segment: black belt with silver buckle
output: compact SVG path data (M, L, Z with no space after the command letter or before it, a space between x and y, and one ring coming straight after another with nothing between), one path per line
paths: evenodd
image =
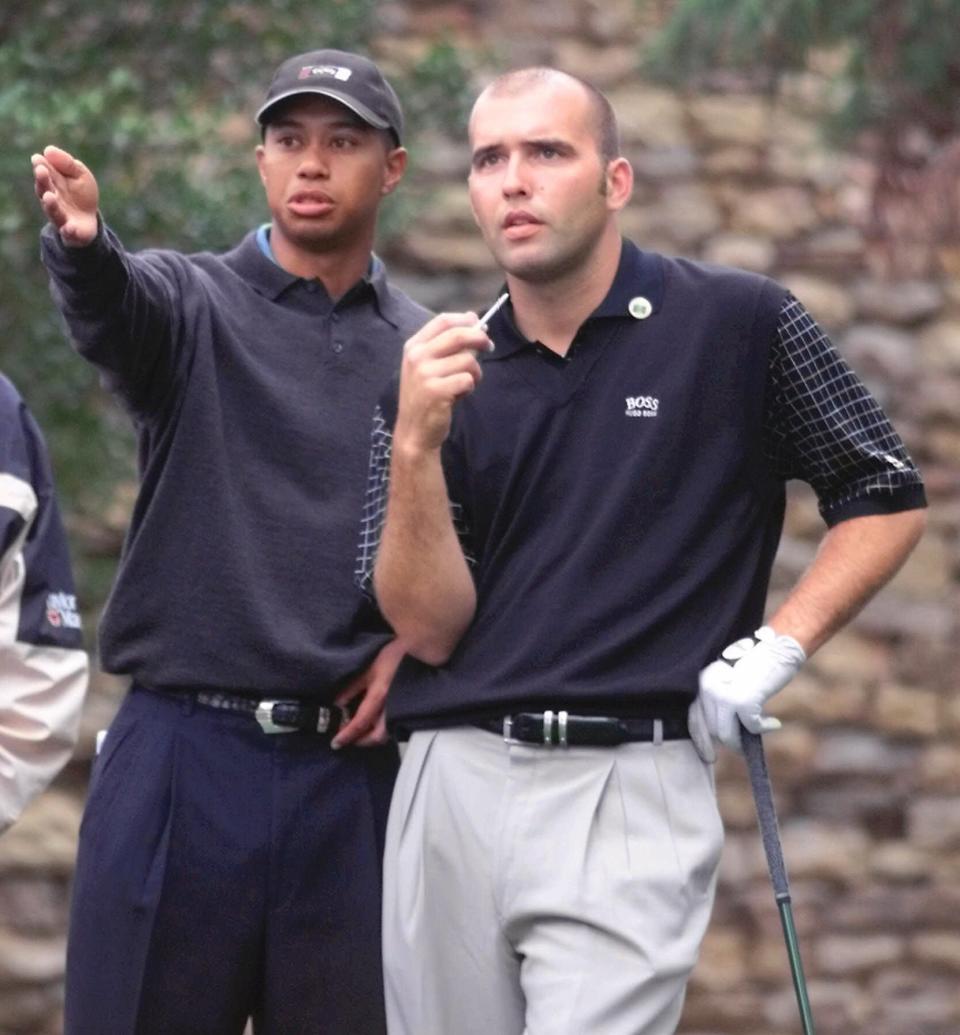
M663 719L576 715L563 711L547 711L535 713L523 712L475 722L480 728L502 734L506 741L554 747L595 746L615 746L632 742L655 742L690 738L686 717L668 717Z
M323 734L332 738L350 719L345 708L338 706L326 706L295 699L258 699L253 697L225 692L182 689L156 689L144 687L162 695L190 699L204 707L248 714L255 718L264 732L270 734L278 733L309 732Z

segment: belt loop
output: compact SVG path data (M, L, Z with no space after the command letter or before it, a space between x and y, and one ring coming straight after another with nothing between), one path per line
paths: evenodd
M183 715L188 716L193 715L197 705L196 699L195 695L189 692L186 692L181 695L180 710Z
M658 746L662 744L664 740L664 732L663 721L659 719L655 719L653 722L653 743Z
M545 746L553 746L553 738L552 733L553 727L554 713L551 709L543 712L543 742Z

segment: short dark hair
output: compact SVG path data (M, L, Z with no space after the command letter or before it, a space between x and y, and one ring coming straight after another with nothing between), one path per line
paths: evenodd
M594 111L597 126L596 135L598 150L605 164L620 156L620 141L616 116L608 99L595 85L577 75L546 66L534 66L504 73L492 81L484 91L494 94L519 93L528 88L548 81L557 77L563 77L576 83L584 90Z

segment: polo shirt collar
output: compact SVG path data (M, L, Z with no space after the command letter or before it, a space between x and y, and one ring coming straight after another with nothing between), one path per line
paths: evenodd
M662 307L664 292L664 271L662 257L655 253L641 251L632 241L623 238L620 260L614 280L605 298L591 315L590 319L601 317L622 317L634 319L630 312L630 303L638 298L645 298L651 305L650 315L655 314Z
M369 268L362 280L372 288L380 315L395 328L400 327L403 317L403 310L396 293L389 283L385 266L376 254L372 254Z
M631 241L623 239L618 268L606 296L584 323L600 318L614 318L635 319L630 312L630 303L639 298L646 299L650 306L650 315L656 314L662 306L664 294L664 271L662 257L656 253L644 252ZM511 303L507 303L491 320L488 326L489 334L495 344L495 352L483 354L483 360L488 361L506 357L536 344L527 340L516 326ZM507 290L504 285L499 293Z
M263 296L275 301L290 288L305 279L288 272L277 263L269 243L268 223L247 235L231 254L232 264L243 277ZM402 315L398 302L389 284L383 262L374 254L364 275L343 295L338 304L348 301L356 293L372 290L376 306L382 317L394 327L399 326Z

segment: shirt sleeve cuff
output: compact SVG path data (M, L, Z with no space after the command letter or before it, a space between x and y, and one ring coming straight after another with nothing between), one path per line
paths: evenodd
M918 484L898 488L880 493L874 493L827 508L821 508L821 513L828 527L832 527L846 520L857 517L897 513L909 510L926 508L927 502L924 487Z
M75 247L65 245L54 227L48 223L41 230L41 248L45 262L52 269L59 271L78 271L88 275L100 268L104 256L107 252L107 238L108 232L98 212L98 228L96 237L87 245Z

